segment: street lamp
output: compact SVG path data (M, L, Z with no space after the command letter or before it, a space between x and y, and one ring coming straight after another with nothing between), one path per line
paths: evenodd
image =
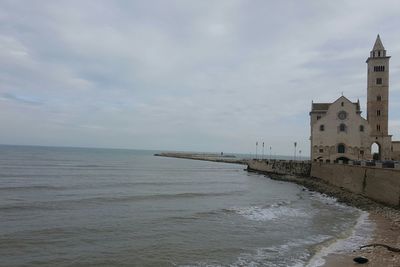
M262 144L262 161L264 158L264 141Z
M258 141L256 141L256 159L258 159Z
M270 157L269 158L271 162L272 156L272 146L270 146Z

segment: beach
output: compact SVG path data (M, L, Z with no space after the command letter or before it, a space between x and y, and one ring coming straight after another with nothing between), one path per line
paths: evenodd
M346 266L358 266L361 264L354 263L353 258L362 256L366 258L370 261L363 266L378 267L386 266L391 267L395 267L400 266L400 252L393 252L383 247L367 247L369 248L358 249L349 251L345 254L338 254L334 253L327 256L323 266L327 267ZM390 246L400 248L400 230L399 219L400 217L398 212L388 213L382 212L375 210L377 211L371 211L368 218L373 222L375 226L371 242L369 243L385 244Z

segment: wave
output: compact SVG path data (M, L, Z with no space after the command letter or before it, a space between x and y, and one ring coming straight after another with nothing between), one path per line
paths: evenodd
M222 196L237 195L243 193L243 191L228 191L226 192L213 192L209 193L197 192L189 192L173 194L164 194L142 195L114 196L107 196L87 198L81 199L61 200L57 200L38 202L33 202L28 204L24 203L20 204L15 204L0 206L0 211L5 210L14 210L18 209L22 210L31 209L50 209L73 208L73 204L100 204L116 202L130 202L150 200L161 200L193 198L217 197Z
M263 206L238 207L226 209L227 212L234 212L247 218L254 221L266 221L279 219L283 217L306 217L311 215L300 209L287 206L291 203L287 201L280 201L282 202L275 203L271 205Z
M226 266L235 267L250 266L287 267L302 267L306 265L308 260L311 256L311 251L307 249L302 249L306 246L313 246L325 242L333 237L326 235L315 235L302 239L298 239L292 240L286 243L285 244L255 249L245 253L241 253L233 262L228 265L225 265L210 263L204 261L186 265L180 265L180 267L187 267L191 266L196 267L219 267Z
M310 197L312 200L316 200L323 203L327 205L334 206L341 209L354 210L358 210L358 209L343 203L337 201L337 198L326 195L327 194L311 191L310 192Z
M64 187L51 186L43 185L32 185L28 186L14 186L4 187L0 187L0 191L8 191L33 190L62 190L66 188Z

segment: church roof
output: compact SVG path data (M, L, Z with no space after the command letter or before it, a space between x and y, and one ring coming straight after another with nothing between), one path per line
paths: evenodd
M312 111L326 111L328 110L330 105L332 104L330 103L312 103Z
M380 38L379 34L378 34L374 45L372 51L382 50L386 50L385 49Z
M326 112L329 108L332 103L312 103L312 112ZM357 102L352 102L356 107L356 111L360 111L360 105L359 101Z

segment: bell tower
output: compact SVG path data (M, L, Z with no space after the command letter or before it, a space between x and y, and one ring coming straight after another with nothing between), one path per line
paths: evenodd
M383 45L379 35L378 35L369 57L366 62L368 66L367 75L367 118L370 128L371 143L377 143L380 149L379 156L380 160L390 159L391 140L391 136L388 135L388 114L389 92L389 62L390 56L386 56L386 51Z

